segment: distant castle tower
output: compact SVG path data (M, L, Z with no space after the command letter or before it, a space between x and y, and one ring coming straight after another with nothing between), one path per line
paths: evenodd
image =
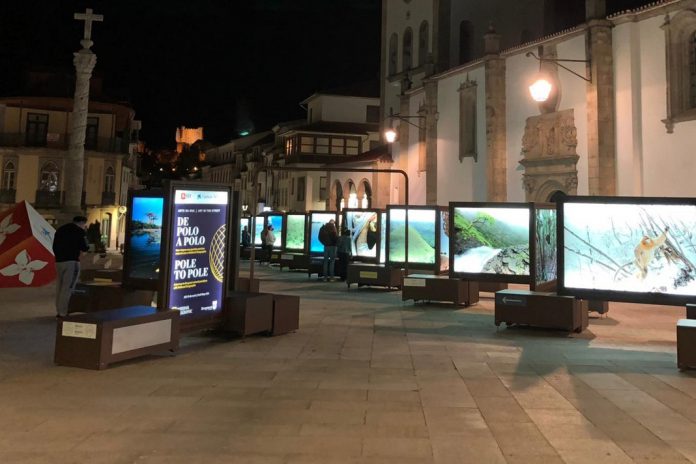
M188 128L184 126L176 129L176 142L177 146L176 149L177 153L182 153L185 147L189 147L197 141L199 140L203 140L203 127L193 128Z

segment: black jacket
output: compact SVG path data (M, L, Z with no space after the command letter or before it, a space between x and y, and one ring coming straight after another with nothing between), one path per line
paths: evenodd
M53 251L55 256L56 262L79 261L80 251L88 251L88 247L86 239L86 234L84 230L73 222L59 227L55 234L53 244Z

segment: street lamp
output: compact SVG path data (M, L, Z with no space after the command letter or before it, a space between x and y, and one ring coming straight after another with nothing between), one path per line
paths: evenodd
M553 80L541 72L535 77L535 82L529 86L530 95L534 101L541 103L545 103L550 97L554 89ZM552 63L581 79L589 83L593 82L591 76L589 78L582 75L562 64L563 62L580 63L590 64L590 60L562 59L540 56L530 51L526 53L526 57L531 57L540 62L540 71L546 63ZM540 55L542 48L540 47Z
M401 115L397 113L393 113L393 109L390 108L389 121L389 127L385 131L384 135L387 143L391 144L395 142L398 136L397 131L393 127L392 123L394 119L405 122L421 130L423 127L408 120L411 119L425 119L425 116L417 115L419 116Z
M542 103L547 101L550 95L553 88L552 84L549 81L542 77L539 77L533 84L529 86L529 89L532 99L537 102Z

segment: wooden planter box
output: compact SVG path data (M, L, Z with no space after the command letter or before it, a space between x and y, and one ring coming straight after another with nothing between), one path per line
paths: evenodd
M390 289L397 289L401 288L402 281L404 274L403 269L376 264L358 263L353 263L348 265L346 284L350 288L351 284L356 284L359 286L377 286L386 287Z
M243 336L261 333L271 333L273 326L273 297L269 294L234 292L227 297L225 301L224 330Z
M443 275L412 274L402 279L402 300L426 301L449 302L459 306L463 305L468 306L478 303L479 299L479 295L478 282L448 277Z
M686 319L696 319L696 305L692 304L687 304L686 307Z
M271 335L275 336L291 332L299 329L299 321L300 297L291 295L271 294L273 301L273 311Z
M495 306L495 323L497 327L502 323L524 325L543 328L564 330L570 332L581 332L588 327L588 312L587 301L580 300L569 296L561 296L551 293L535 292L523 290L504 290L496 293Z
M678 368L681 370L692 368L696 368L696 320L690 319L680 319L677 324L677 356Z
M148 290L139 290L124 288L117 282L86 282L82 283L78 283L70 299L68 307L69 313L80 312L93 312L102 311L134 306L150 306L154 296L154 291Z
M177 350L179 345L179 314L178 310L159 311L149 306L136 306L67 317L58 321L57 328L54 360L56 364L67 366L91 369L103 369L112 363L160 352Z

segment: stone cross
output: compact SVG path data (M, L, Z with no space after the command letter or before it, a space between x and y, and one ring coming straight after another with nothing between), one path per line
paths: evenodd
M101 15L93 14L93 10L91 8L87 8L85 13L74 13L74 19L76 20L85 22L84 27L84 37L81 43L85 48L91 48L93 42L91 40L92 22L102 22L104 17Z

